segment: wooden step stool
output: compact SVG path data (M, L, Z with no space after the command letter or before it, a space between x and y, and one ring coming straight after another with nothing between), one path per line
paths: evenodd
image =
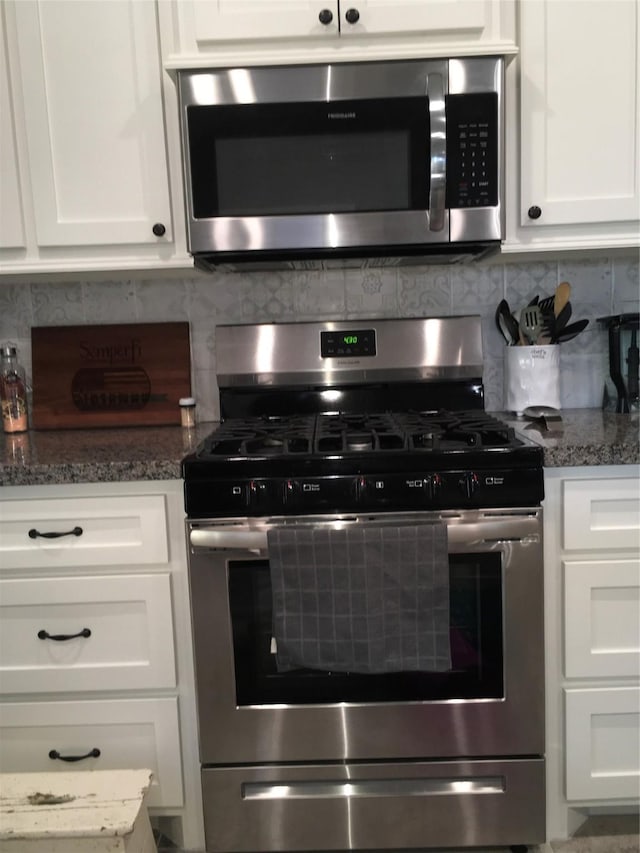
M94 771L0 774L0 853L157 853L144 799L152 775L150 770L114 770Z

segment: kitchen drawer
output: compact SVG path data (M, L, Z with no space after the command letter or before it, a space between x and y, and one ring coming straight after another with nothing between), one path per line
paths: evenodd
M3 693L78 691L172 687L176 685L170 580L169 573L157 574L136 574L83 577L50 577L34 579L0 579L0 682ZM74 636L66 641L38 637L41 632L59 636L75 635L87 629L91 636Z
M564 561L565 673L567 677L611 677L638 676L640 672L640 560Z
M183 804L182 775L177 703L177 698L151 698L149 699L54 702L8 703L0 705L0 767L4 773L27 772L44 772L150 768L154 774L147 801L150 806L177 807ZM75 757L85 755L98 748L100 755L69 763L49 756L50 751L55 750L64 756Z
M163 564L168 562L167 528L165 502L163 495L80 497L54 499L9 500L0 502L0 565L6 570L22 568L56 568L86 566ZM52 538L36 535L36 531L40 534L65 534Z
M634 477L597 480L567 480L563 482L564 513L563 524L563 548L567 550L622 549L640 549L640 483Z
M613 799L638 799L640 774L640 687L620 687L616 688L573 689L565 690L566 783L568 800Z

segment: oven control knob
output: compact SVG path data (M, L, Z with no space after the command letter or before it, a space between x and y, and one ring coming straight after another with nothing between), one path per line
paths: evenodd
M249 506L255 508L260 506L262 496L266 489L266 485L260 481L250 480L248 489L249 499Z
M430 488L431 498L434 499L438 498L442 494L443 483L442 478L440 474L433 474L430 478Z
M468 499L472 498L479 484L479 480L477 474L473 473L465 473L459 482L463 492Z
M300 489L297 481L288 478L284 483L283 498L284 505L289 507L296 506L298 502Z
M269 480L258 480L250 480L248 484L248 506L254 510L258 510L263 513L271 507L277 507L279 504L275 484Z

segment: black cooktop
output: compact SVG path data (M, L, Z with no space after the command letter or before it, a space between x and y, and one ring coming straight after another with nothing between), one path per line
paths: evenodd
M383 412L371 414L320 414L279 417L232 418L224 422L183 463L186 508L189 517L278 514L300 514L362 510L381 511L424 509L525 506L539 503L543 496L542 449L518 437L512 428L482 410L456 411L437 410L425 412Z

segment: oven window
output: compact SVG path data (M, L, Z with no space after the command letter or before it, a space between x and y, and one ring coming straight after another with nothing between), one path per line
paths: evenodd
M292 704L314 704L336 702L408 701L458 699L503 698L503 629L502 606L503 587L500 554L450 554L450 630L452 669L445 673L411 672L367 674L334 673L304 669L281 673L277 672L272 642L270 573L267 561L243 561L229 563L229 597L232 620L237 703L241 705L283 703Z
M315 214L427 209L429 173L428 101L424 98L398 98L390 102L373 100L310 104L304 103L221 106L191 106L187 111L193 218Z

